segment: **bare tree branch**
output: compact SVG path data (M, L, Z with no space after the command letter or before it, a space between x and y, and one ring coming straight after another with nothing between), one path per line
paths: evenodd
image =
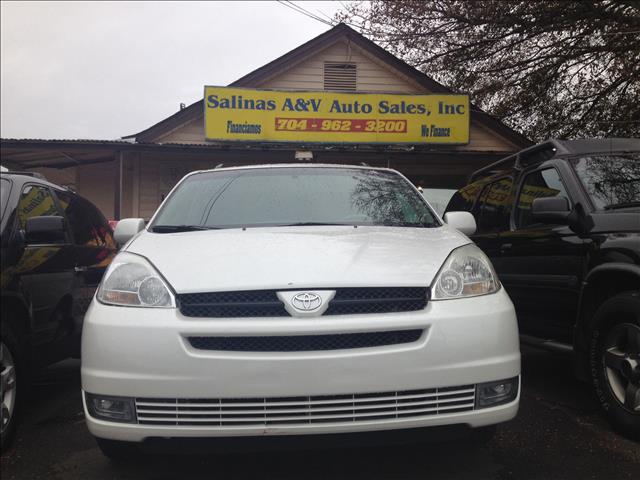
M640 0L543 1L463 0L376 0L366 3L349 3L335 19L346 22L437 80L456 90L469 93L478 106L536 141L551 137L601 136L640 136L640 44Z

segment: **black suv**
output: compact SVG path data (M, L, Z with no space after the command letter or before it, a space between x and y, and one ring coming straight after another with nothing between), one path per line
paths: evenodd
M531 343L550 348L574 351L578 376L591 382L601 405L614 426L640 438L640 139L604 139L567 141L551 140L524 150L474 173L468 185L453 196L445 211L470 211L476 219L477 232L471 237L491 259L500 278L515 305L523 343Z
M109 224L94 205L71 191L50 183L37 175L3 171L0 178L1 306L1 334L0 357L1 379L1 442L3 450L8 445L16 425L16 407L25 393L32 373L39 368L68 357L79 355L80 337L83 317L104 271L117 251Z

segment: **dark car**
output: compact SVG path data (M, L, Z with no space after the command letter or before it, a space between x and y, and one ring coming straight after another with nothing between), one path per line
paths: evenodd
M0 354L2 411L1 416L1 440L3 449L8 445L16 425L16 409L20 404L33 374L37 369L68 357L79 355L80 337L83 317L104 272L116 252L112 231L104 217L93 204L69 190L50 183L37 175L2 171L0 176L1 308L1 337Z
M545 347L573 351L578 375L591 383L599 401L613 425L637 438L640 432L640 139L604 139L567 141L551 140L529 148L474 173L467 185L453 196L446 211L472 211L477 223L477 232L471 237L491 259L501 281L515 304L522 341Z

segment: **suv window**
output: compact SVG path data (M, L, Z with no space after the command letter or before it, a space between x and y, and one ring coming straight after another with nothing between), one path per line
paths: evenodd
M454 194L450 200L444 212L457 211L463 211L472 212L473 205L478 193L485 184L477 182L466 186Z
M554 197L558 196L566 198L571 205L570 198L557 171L553 168L548 168L530 173L525 178L523 185L521 189L516 207L516 216L515 220L517 228L523 228L533 223L531 216L531 207L533 200L537 198Z
M634 206L640 203L640 154L593 155L572 159L571 163L579 177L597 209L604 209L621 208L627 206Z
M38 216L56 216L60 214L57 208L53 197L48 187L40 185L26 185L23 190L18 203L17 214L20 229L25 230L26 219Z
M86 200L76 195L67 192L55 191L69 223L74 239L74 243L78 245L89 245L102 246L111 244L111 233L103 216L96 207Z
M512 194L513 178L507 177L488 184L482 192L475 210L476 214L478 233L488 233L508 230L510 226L509 222L512 200Z

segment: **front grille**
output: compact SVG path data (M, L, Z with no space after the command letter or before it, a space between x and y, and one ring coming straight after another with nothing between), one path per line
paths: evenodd
M194 337L188 337L190 344L195 348L205 350L255 352L277 352L318 351L367 348L408 343L417 341L423 333L421 329L408 330L318 335L265 336L239 337L202 336Z
M276 290L253 290L245 291L199 293L182 294L178 295L179 308L182 314L189 317L231 318L238 317L272 317L289 316L278 296ZM336 293L324 315L364 314L402 312L421 310L426 307L429 297L429 290L425 287L365 287L361 288L342 288L336 289Z
M359 394L294 397L197 399L179 398L136 398L137 421L141 425L230 427L237 426L252 427L304 425L322 423L348 423L395 419L407 419L470 411L474 410L475 384L466 386Z
M423 287L377 287L373 288L347 288L337 289L336 293L324 315L335 315L400 312L413 311L424 309L427 303L428 289Z
M255 290L251 291L240 291L182 294L178 296L181 314L191 317L211 317L215 318L226 317L268 317L289 316L282 303L278 298L275 290Z

